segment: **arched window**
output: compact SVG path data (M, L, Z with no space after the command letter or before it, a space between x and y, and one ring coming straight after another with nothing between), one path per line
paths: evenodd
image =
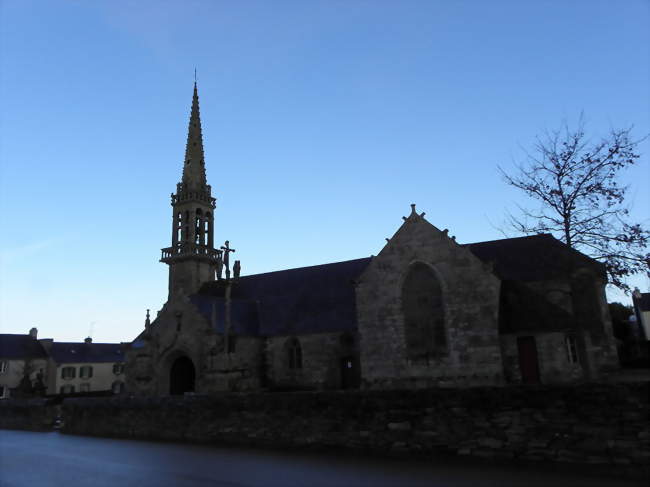
M302 369L302 353L300 343L297 338L291 338L287 343L287 348L289 369Z
M194 235L194 244L202 244L203 235L202 234L203 229L202 220L202 210L198 207L195 212Z
M411 359L425 359L445 353L447 346L443 297L440 283L433 270L423 263L416 263L411 266L402 286L402 302L405 327L405 333L407 356Z
M176 240L177 243L182 241L182 213L178 212L176 216L175 224Z

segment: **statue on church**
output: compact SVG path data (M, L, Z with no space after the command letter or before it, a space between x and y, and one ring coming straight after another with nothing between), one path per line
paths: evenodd
M221 280L223 279L222 275L223 271L223 262L222 251L218 250L217 260L216 267L216 278L217 280Z
M235 280L239 279L241 269L240 260L235 260L235 262L233 268L234 278Z

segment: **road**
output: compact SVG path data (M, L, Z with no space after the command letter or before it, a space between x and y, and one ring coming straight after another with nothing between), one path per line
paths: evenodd
M395 460L377 460L343 456L270 452L265 450L238 449L181 444L133 441L64 435L54 432L42 433L0 430L0 486L5 487L109 487L271 487L275 486L316 487L362 487L479 486L624 486L641 484L628 479L604 478L583 473L561 473L535 469L461 463L457 460L441 459L427 464Z

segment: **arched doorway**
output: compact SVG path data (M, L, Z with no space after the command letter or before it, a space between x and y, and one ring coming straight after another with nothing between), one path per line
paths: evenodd
M187 392L194 392L195 388L195 369L191 359L186 356L181 356L174 361L170 370L170 395L181 395Z

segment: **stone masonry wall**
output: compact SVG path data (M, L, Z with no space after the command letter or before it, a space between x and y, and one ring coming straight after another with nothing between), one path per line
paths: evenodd
M332 392L250 393L158 398L130 397L99 399L67 399L63 405L66 433L142 439L171 440L308 449L334 448L338 451L350 450L379 454L394 454L425 458L441 452L510 461L544 461L598 465L609 473L613 469L637 475L649 474L650 444L648 397L649 383L638 384L586 385L575 387L532 387Z
M537 348L540 379L543 384L564 383L574 383L584 378L582 362L570 363L567 358L566 333L555 332L551 333L530 333L508 334L500 335L505 378L508 383L521 383L521 374L519 362L519 353L517 343L517 336L534 336ZM579 355L583 360L585 358Z
M353 356L355 360L355 366L358 359L358 349L356 345L356 337L348 333L334 332L336 333L318 333L294 336L299 340L302 353L302 368L292 370L289 366L289 358L287 350L287 343L293 336L279 336L267 338L266 353L268 367L267 374L267 386L271 388L301 389L338 389L342 387L341 380L341 361L343 357ZM344 338L349 337L350 343L346 344Z
M443 231L436 228L419 215L413 212L361 275L356 289L357 317L360 339L362 384L365 388L382 389L442 386L495 385L504 382L498 331L498 319L500 282L491 271L490 266L483 263L466 248L459 245ZM425 264L437 277L442 292L446 344L445 351L424 361L410 360L405 335L405 320L402 299L402 287L412 265Z
M51 400L43 399L9 399L0 401L0 429L13 429L35 431L43 431L52 429L57 413L57 408Z

